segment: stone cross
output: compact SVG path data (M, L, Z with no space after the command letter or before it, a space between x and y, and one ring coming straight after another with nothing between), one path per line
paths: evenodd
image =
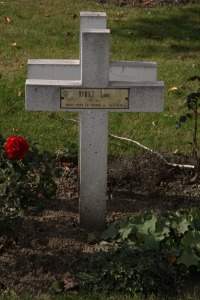
M107 166L108 144L108 112L160 112L163 110L164 98L164 86L163 82L156 81L156 75L157 69L155 63L124 62L110 62L109 56L110 50L110 32L106 27L106 13L98 13L82 12L80 15L80 60L29 60L28 65L28 78L26 82L26 109L37 111L74 111L79 112L79 193L80 226L91 229L104 229L106 222Z

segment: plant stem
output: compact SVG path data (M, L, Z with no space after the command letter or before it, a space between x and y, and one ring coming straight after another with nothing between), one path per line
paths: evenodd
M194 113L195 117L194 120L194 127L193 142L193 153L195 157L197 165L197 169L199 167L198 152L197 137L198 121L198 103L197 99L195 103Z

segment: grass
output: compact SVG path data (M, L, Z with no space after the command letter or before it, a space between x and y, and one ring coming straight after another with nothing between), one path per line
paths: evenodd
M8 0L0 3L0 31L1 35L0 54L0 131L5 137L14 133L38 142L40 149L54 151L65 148L78 152L78 125L66 120L69 118L79 118L76 113L69 113L29 112L24 110L24 87L27 76L27 62L29 58L47 58L74 59L79 57L79 11L105 11L108 16L108 27L111 31L111 60L155 61L158 63L158 80L165 81L165 108L163 113L110 113L109 124L109 132L115 134L135 139L149 147L171 151L178 149L186 153L190 151L188 143L192 137L192 121L187 123L179 132L175 128L175 123L180 114L184 109L184 101L188 92L183 85L189 76L199 75L200 69L199 57L200 51L199 23L200 5L196 4L183 6L148 9L117 7L99 4L94 1L68 0L29 1L21 0L16 1ZM134 147L111 139L109 145L109 151L113 153L126 152L135 152ZM174 93L167 90L174 86L178 88Z

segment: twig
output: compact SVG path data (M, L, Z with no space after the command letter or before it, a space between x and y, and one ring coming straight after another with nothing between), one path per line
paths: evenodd
M169 162L158 152L149 148L134 140L128 138L122 137L117 136L112 134L109 134L109 136L120 140L123 140L131 142L148 151L152 153L157 155L160 159L164 161L166 165L174 167L182 168L195 169L195 166L193 165L181 164L177 164ZM75 119L67 118L67 120L74 122L79 123L79 121Z
M121 137L111 134L108 135L117 139L128 141L133 143L150 152L155 154L161 159L166 163L164 164L166 164L173 167L186 168L194 169L196 167L193 165L177 164L169 162L159 153L156 151L149 148L134 140L127 138Z

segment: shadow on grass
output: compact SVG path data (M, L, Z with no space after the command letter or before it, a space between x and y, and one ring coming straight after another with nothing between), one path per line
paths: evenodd
M142 43L142 52L146 52L150 53L167 50L161 46L163 45L167 46L167 49L174 53L178 51L182 52L186 52L190 51L195 52L199 52L199 47L198 43L200 40L200 26L198 17L200 13L200 5L195 5L193 6L184 6L177 8L177 7L157 9L149 9L147 10L137 18L130 18L125 22L119 22L117 27L113 26L112 31L113 36L118 39L124 36L126 37L127 43L134 41L134 43L141 42L143 39L148 41L148 43ZM150 42L153 42L152 46Z

